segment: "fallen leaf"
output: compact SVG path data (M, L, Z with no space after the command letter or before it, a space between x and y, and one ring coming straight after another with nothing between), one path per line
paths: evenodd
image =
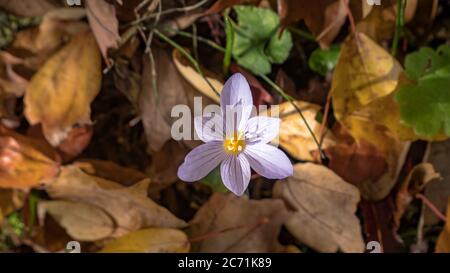
M371 183L377 183L388 170L388 165L384 154L375 146L363 140L357 143L342 126L335 126L333 130L337 139L336 144L329 147L324 150L329 159L329 163L328 167L341 177L346 181L358 187L365 181L369 181Z
M119 31L119 24L117 19L114 5L110 4L105 1L101 0L89 0L85 2L86 7L86 11L89 23L103 57L108 67L112 65L112 60L108 56L108 49L115 49L118 47L120 38Z
M72 128L76 124L90 124L90 104L100 90L101 74L101 57L94 36L89 32L87 33L80 33L73 37L69 44L52 56L36 74L32 78L27 90L25 97L25 115L31 125L41 123L45 137L53 146L57 146L65 139Z
M320 0L316 1L300 0L278 0L278 10L281 20L281 24L283 28L292 23L303 19L306 25L323 48L328 48L331 43L338 34L346 20L347 14L345 6L350 1L332 0Z
M250 200L244 197L239 198L233 195L229 194L214 193L210 198L207 203L202 206L196 214L194 218L190 223L190 235L192 246L194 252L234 253L241 252L280 252L284 249L277 240L282 224L286 216L286 209L281 200L272 199L254 200Z
M378 99L388 95L394 91L397 85L399 74L402 70L401 65L385 50L363 33L356 33L347 38L342 45L338 62L333 75L332 94L333 103L336 118L340 121L365 106Z
M407 208L414 198L415 198L416 194L422 192L428 183L434 180L438 180L441 178L440 174L435 171L432 164L426 163L421 163L423 164L416 165L409 173L405 180L401 183L397 192L395 201L396 205L396 210L394 214L394 220L397 227L400 227L400 221Z
M46 183L48 179L54 177L59 171L59 165L60 159L54 150L45 150L45 146L39 141L26 137L0 126L0 187L3 188L29 189Z
M305 244L320 252L336 252L339 250L345 252L364 252L364 244L359 219L355 214L360 198L358 189L354 186L346 182L330 170L323 166L310 163L299 163L294 166L294 175L285 180L279 181L274 186L273 193L274 197L283 199L294 211L290 215L285 224L289 232L295 236L300 242Z
M179 230L164 228L150 228L132 232L128 234L107 243L99 252L102 253L188 253L190 248L190 244L185 233Z
M173 119L171 113L173 106L181 104L188 105L188 98L187 94L192 94L194 91L192 86L188 84L178 72L173 60L168 52L162 48L152 47L153 54L155 57L156 82L157 90L153 88L152 68L149 57L144 57L140 97L139 102L142 120L144 127L149 151L159 151L168 140L171 139L171 127Z
M450 197L448 200L447 213L446 224L443 231L441 233L436 243L436 247L435 252L438 253L450 253Z
M38 203L38 213L40 221L43 225L46 213L51 215L66 231L73 239L81 241L94 241L104 239L112 235L115 229L115 224L113 220L105 211L98 207L86 203L65 201L46 201Z
M149 180L144 180L130 187L125 187L117 183L98 177L89 175L82 171L79 167L73 165L62 168L60 175L51 182L46 189L50 196L54 199L70 200L76 202L82 202L96 206L101 208L113 218L117 226L114 236L119 236L131 231L137 230L146 227L168 227L179 228L185 226L185 222L177 218L165 208L156 204L152 200L147 197L147 192Z

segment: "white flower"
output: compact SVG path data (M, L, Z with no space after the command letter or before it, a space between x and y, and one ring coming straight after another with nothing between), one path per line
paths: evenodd
M221 177L224 184L230 191L239 196L243 194L248 186L251 175L251 168L262 176L272 179L281 179L292 175L293 169L291 162L282 151L268 143L279 134L280 119L272 117L258 116L250 118L253 102L250 88L245 78L238 73L229 78L225 84L221 93L221 115L216 115L212 117L195 117L195 129L201 140L206 143L193 149L186 157L184 163L178 168L178 176L181 180L189 182L197 181L204 177L220 164Z

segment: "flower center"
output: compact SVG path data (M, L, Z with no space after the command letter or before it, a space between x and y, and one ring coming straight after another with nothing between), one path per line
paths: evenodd
M234 132L232 136L226 138L223 145L224 145L224 149L226 153L236 155L240 153L244 150L246 145L245 140L242 133L240 133Z

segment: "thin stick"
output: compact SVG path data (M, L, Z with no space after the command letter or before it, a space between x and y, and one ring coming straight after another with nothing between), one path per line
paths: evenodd
M420 193L419 193L414 196L422 201L423 203L428 206L429 209L441 220L445 222L446 222L446 217L440 211L427 197Z

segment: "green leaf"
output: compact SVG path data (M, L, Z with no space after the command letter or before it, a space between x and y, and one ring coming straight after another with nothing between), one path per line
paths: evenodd
M207 176L200 180L200 182L208 186L215 192L219 192L224 193L228 192L228 190L223 184L221 177L220 171L220 167L217 167L207 175Z
M287 58L292 47L292 38L290 33L286 29L280 37L279 30L280 21L277 14L270 9L260 8L252 6L233 6L238 16L238 26L234 26L234 38L232 52L234 59L243 67L258 75L264 75L270 73L271 69L271 64L275 63L278 64L283 63Z
M333 69L336 65L338 58L340 50L339 45L333 45L328 49L324 49L318 48L312 52L308 61L310 69L324 76Z
M407 77L412 81L397 88L396 100L399 104L401 118L404 123L412 127L417 135L427 138L432 139L442 134L450 136L450 46L446 45L439 47L436 51L426 47L408 55L405 60L405 70Z

